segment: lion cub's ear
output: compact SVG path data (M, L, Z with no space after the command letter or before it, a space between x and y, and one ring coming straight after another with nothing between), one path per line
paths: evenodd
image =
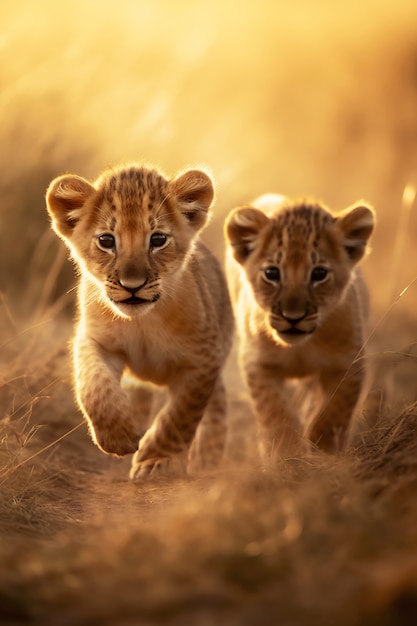
M253 250L254 243L259 233L270 220L261 210L251 207L233 209L226 220L225 227L226 238L230 243L234 257L239 263L243 263Z
M214 195L214 187L213 182L209 176L204 172L199 170L189 170L179 176L170 183L172 193L176 197L180 210L195 230L199 230L206 223L209 209L213 201Z
M49 186L46 195L47 210L51 217L52 221L52 227L59 236L65 239L71 238L74 227L80 218L83 212L82 210L86 201L96 190L89 182L82 178L74 175L64 175L53 180Z
M336 216L336 227L342 235L342 243L348 255L354 264L358 262L365 254L367 244L374 227L374 210L365 204L361 203L349 208Z

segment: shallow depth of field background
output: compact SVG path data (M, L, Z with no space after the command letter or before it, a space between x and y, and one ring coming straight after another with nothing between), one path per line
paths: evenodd
M0 622L11 623L122 625L155 623L247 626L275 624L397 626L417 611L417 550L415 493L417 488L416 324L417 278L417 3L413 0L293 0L120 0L116 2L92 0L17 0L0 4L0 582ZM260 473L249 452L254 428L233 359L229 365L232 468L216 478L137 484L127 481L129 461L109 458L92 445L72 396L67 344L75 311L74 273L63 246L49 228L44 201L45 190L53 177L68 172L94 179L105 167L124 161L143 161L159 166L169 177L190 165L208 165L216 182L216 205L204 238L223 258L223 221L229 210L267 192L318 198L336 212L362 198L374 206L378 219L371 254L363 264L372 297L371 391L385 403L374 409L375 427L359 437L346 456L289 459L273 473Z
M60 246L48 229L43 198L46 186L53 177L67 171L94 178L104 167L123 161L142 160L158 165L170 176L187 166L202 163L210 166L218 188L215 215L206 237L221 256L223 248L222 222L228 210L265 192L274 191L289 195L318 197L336 211L363 197L375 206L379 224L367 270L372 279L372 295L375 307L384 307L415 277L416 255L413 237L417 226L416 209L411 216L401 251L401 265L393 257L396 233L400 223L401 200L406 185L417 185L417 39L415 33L417 9L413 0L339 2L298 0L292 3L261 1L209 2L180 0L101 2L27 2L20 0L0 6L0 135L1 155L0 288L19 313L33 312L68 287L72 279L68 264L63 265L54 293L44 293L45 276Z

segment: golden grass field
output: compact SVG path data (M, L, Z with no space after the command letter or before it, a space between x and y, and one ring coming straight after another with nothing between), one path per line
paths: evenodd
M64 625L284 626L397 626L414 624L417 618L417 324L416 320L417 278L417 72L416 5L413 0L320 2L163 0L28 2L18 0L0 6L0 123L2 213L0 223L0 624ZM317 197L337 211L362 197L374 205L378 220L370 257L363 263L373 302L371 334L368 344L371 397L381 399L363 414L350 447L340 458L319 455L283 460L275 471L260 471L254 452L254 424L233 356L227 370L230 427L226 462L217 475L136 483L128 480L129 459L108 458L93 445L73 401L68 350L74 312L74 274L62 245L49 228L43 197L51 178L68 171L93 178L106 166L132 159L158 164L169 176L191 164L208 164L217 183L215 214L203 237L221 258L223 254L222 222L230 209L265 192Z

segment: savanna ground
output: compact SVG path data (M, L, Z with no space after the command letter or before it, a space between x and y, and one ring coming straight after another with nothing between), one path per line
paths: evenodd
M332 2L203 1L30 2L18 1L0 6L1 211L0 282L0 399L0 622L5 624L226 625L413 625L417 617L417 367L416 278L417 94L417 7L413 0ZM373 406L362 414L350 448L341 457L311 456L283 460L274 471L260 471L254 455L254 427L233 356L227 370L230 428L226 463L216 476L136 483L127 481L129 461L109 458L95 448L73 403L67 346L74 312L74 275L62 246L48 227L43 196L50 179L68 170L90 178L114 162L143 159L158 164L169 174L196 163L209 164L217 184L216 213L203 238L223 256L222 222L229 209L267 191L319 197L332 208L341 209L363 196L375 206L378 219L372 253L364 265L373 303L372 334L367 346L373 373L370 379Z

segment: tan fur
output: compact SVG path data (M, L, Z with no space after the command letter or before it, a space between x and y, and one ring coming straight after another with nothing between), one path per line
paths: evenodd
M319 204L306 202L289 202L280 196L269 195L258 199L254 206L235 209L228 217L225 228L228 245L227 272L240 338L240 360L260 426L262 450L267 455L289 455L300 450L306 438L325 451L338 451L346 444L351 417L363 385L364 373L361 368L350 368L364 341L368 307L367 291L356 265L365 253L368 239L373 230L373 211L363 203L335 216Z
M107 171L93 183L76 176L62 176L52 181L47 193L47 208L52 220L52 227L68 246L79 271L79 315L73 347L75 388L78 404L88 422L93 440L103 451L117 455L134 454L131 477L140 477L167 466L171 459L181 455L193 443L189 456L194 469L217 461L222 451L225 433L225 395L220 372L230 348L233 320L226 284L218 262L197 238L206 221L214 193L212 181L203 171L189 170L170 181L155 169L131 165ZM138 422L142 407L136 406L138 395L120 386L122 375L126 372L140 380L168 388L168 400L145 433Z

